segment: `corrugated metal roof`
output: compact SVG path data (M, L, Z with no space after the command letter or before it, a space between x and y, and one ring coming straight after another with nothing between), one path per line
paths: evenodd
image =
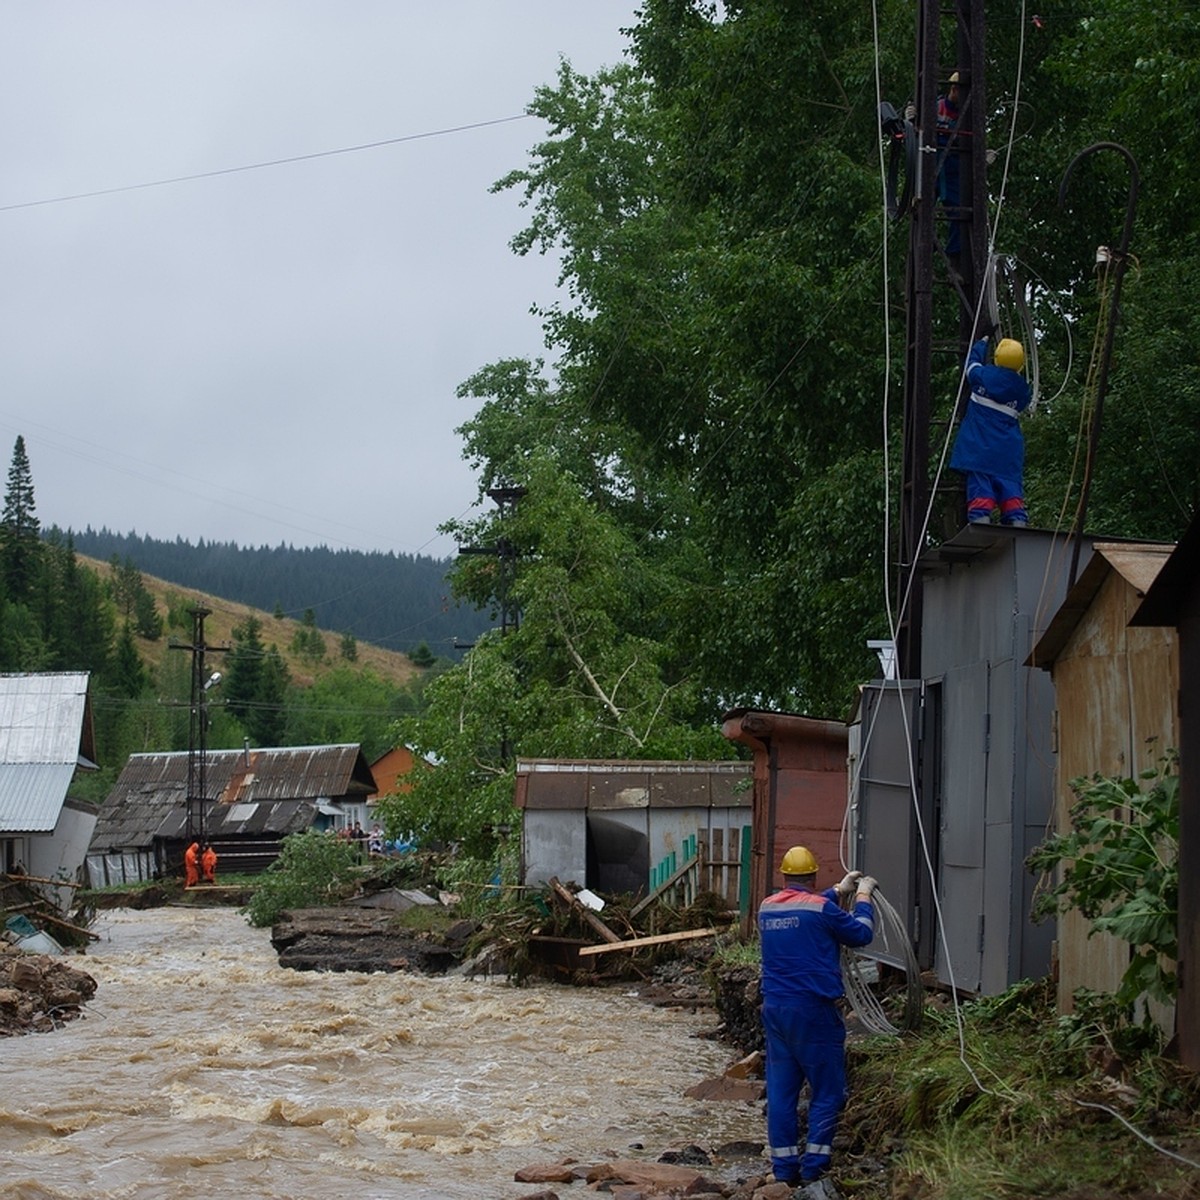
M88 672L0 674L0 763L68 763L75 767L80 756L85 713L87 709Z
M50 832L55 828L76 766L91 767L92 745L87 672L0 674L0 832Z
M68 764L58 763L0 763L0 833L33 833L52 832L56 826L69 787L75 771L74 761Z
M205 792L210 801L206 821L209 833L213 838L264 833L281 835L311 826L319 800L365 798L375 790L373 778L357 744L323 746L209 751L205 757ZM188 753L133 754L101 808L90 851L149 846L155 838L181 838L185 830Z

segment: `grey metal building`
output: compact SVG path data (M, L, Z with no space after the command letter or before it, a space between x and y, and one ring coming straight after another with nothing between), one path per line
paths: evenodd
M922 967L932 967L940 981L965 992L995 994L1020 979L1044 976L1050 970L1054 923L1035 925L1029 916L1037 881L1024 865L1027 855L1045 836L1054 819L1054 690L1047 674L1024 664L1064 598L1073 545L1066 534L973 524L923 556L922 679L909 681L877 680L864 687L851 741L851 823L858 865L875 876L908 923ZM1083 561L1090 555L1090 539L1084 540Z

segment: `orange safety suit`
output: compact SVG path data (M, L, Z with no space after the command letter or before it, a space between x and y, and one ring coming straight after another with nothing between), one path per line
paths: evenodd
M196 885L200 879L198 862L199 848L198 843L194 842L186 850L184 855L185 875L185 888Z
M211 846L205 848L201 860L204 880L209 883L215 883L215 870L218 858L216 853Z

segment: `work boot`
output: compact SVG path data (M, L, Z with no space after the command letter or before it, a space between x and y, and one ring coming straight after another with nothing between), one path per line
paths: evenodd
M808 1182L802 1182L793 1195L793 1200L843 1200L840 1195L827 1176L817 1180Z

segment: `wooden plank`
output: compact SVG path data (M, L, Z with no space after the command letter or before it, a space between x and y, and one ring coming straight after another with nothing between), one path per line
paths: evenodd
M6 873L6 878L10 881L16 883L25 883L29 882L47 884L57 887L79 888L85 886L79 883L62 879L52 879L21 874Z
M709 837L707 831L700 831L698 835L697 852L701 864L698 881L698 886L703 890L712 890L712 856L710 852Z
M551 878L548 883L552 890L571 907L577 910L586 922L608 943L620 943L622 939L606 925L571 892L555 878Z
M713 927L638 938L614 944L581 947L579 951L580 957L597 955L619 950L633 950L641 947L715 936L719 931Z
M101 935L85 928L55 917L43 912L37 912L34 917L39 921L47 921L53 924L84 935L94 940L101 940Z
M683 876L696 867L697 859L692 859L679 868L655 890L644 898L630 910L630 919L634 918L651 903L658 898L669 888L679 881Z

